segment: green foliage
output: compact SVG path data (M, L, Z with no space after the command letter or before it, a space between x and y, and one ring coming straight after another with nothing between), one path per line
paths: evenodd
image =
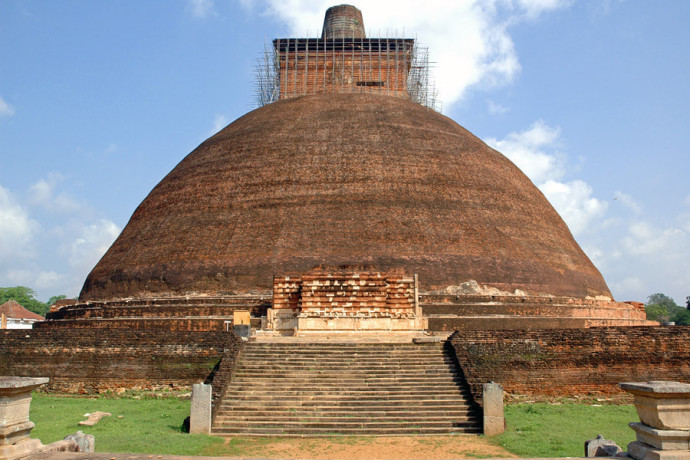
M66 295L58 295L50 297L46 303L46 304L49 308L51 306L56 302L67 298Z
M645 308L648 320L663 322L671 321L676 323L678 325L690 325L690 312L686 309L677 305L673 299L662 293L656 293L649 296Z
M22 286L12 287L0 288L0 304L1 304L9 300L14 300L20 304L25 308L33 312L43 316L48 312L49 306L35 298L36 292L32 289Z
M645 305L645 309L647 320L653 321L664 322L669 322L670 316L669 312L667 308L661 305L655 304Z
M649 296L646 305L656 304L657 305L661 305L665 307L670 310L674 308L678 308L678 306L673 299L666 295L662 293L656 293Z
M594 438L599 434L615 442L625 450L628 443L635 440L635 432L628 427L628 423L639 420L633 405L610 405L596 406L581 404L564 404L556 405L539 403L537 404L526 404L506 405L505 412L507 429L505 433L497 437L496 441L507 450L522 457L582 457L584 453L584 441Z
M671 317L671 321L675 322L676 325L690 325L690 310L681 308L676 314Z

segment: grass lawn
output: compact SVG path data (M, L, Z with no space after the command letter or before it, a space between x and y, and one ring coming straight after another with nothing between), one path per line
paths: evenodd
M599 406L583 404L566 403L558 405L541 403L507 405L505 409L507 428L505 433L495 438L497 444L522 457L584 457L584 441L594 438L599 434L615 442L625 451L627 444L635 440L635 433L627 424L639 420L633 405L605 405Z
M351 458L370 458L371 453L393 448L384 445L404 443L410 448L391 453L396 458L404 458L407 450L427 452L430 458L506 456L490 450L494 444L522 457L583 456L583 442L599 434L613 440L624 449L634 439L634 432L626 425L638 418L632 405L605 405L600 407L584 404L512 404L506 406L507 432L495 438L471 438L443 437L385 440L378 438L356 437L316 439L310 438L233 438L227 439L201 435L190 435L181 431L182 422L190 413L190 400L173 397L165 398L99 397L93 398L57 396L35 393L32 403L30 419L37 424L31 435L45 444L59 440L79 430L96 437L96 451L153 454L251 456L273 456L287 458L294 456L326 458L329 453L361 451L359 455ZM97 411L110 412L112 416L104 418L94 427L78 427L78 422L85 419L84 414ZM487 445L482 451L475 451L474 443Z
M30 418L36 425L31 434L46 444L59 440L79 430L95 436L97 451L106 452L149 453L189 455L207 455L213 452L215 446L224 444L222 439L199 435L191 435L181 431L182 422L190 414L190 401L173 397L157 399L151 398L134 399L130 398L102 398L63 397L34 393L31 408ZM112 416L104 418L94 427L78 426L78 422L86 419L84 414L96 411L109 412Z

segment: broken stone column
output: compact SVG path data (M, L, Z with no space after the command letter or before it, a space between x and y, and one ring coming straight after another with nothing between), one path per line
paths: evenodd
M0 460L10 460L25 456L43 447L39 439L30 439L30 433L35 424L29 420L29 410L32 397L31 392L39 386L48 382L49 378L36 378L0 376Z
M635 431L637 440L628 445L628 455L637 460L690 460L690 384L667 381L652 381L635 383L621 383L620 388L634 395L634 401L641 423L631 423L630 427Z
M492 436L500 434L505 431L504 404L503 397L503 389L501 385L493 382L483 384L483 431L486 436Z
M211 430L211 412L212 390L212 386L205 384L194 384L192 387L191 412L190 417L190 434L210 434Z

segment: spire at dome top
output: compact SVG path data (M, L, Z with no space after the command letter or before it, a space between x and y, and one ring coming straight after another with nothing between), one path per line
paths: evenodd
M360 38L366 38L361 11L352 5L338 5L329 8L326 12L323 26L322 39Z

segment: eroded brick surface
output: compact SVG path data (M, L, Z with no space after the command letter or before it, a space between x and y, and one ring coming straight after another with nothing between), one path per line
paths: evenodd
M93 393L123 388L154 389L166 387L184 387L205 381L224 353L230 352L230 356L241 347L241 343L232 333L220 332L129 331L125 330L70 329L52 330L0 330L0 375L12 375L50 378L48 389L74 393Z
M493 381L502 384L505 390L512 393L565 396L573 394L602 393L619 393L618 383L625 381L670 380L687 381L690 377L690 327L648 327L614 327L579 329L562 329L527 331L516 330L494 331L466 331L455 333L450 341L476 400L481 400L482 383Z

